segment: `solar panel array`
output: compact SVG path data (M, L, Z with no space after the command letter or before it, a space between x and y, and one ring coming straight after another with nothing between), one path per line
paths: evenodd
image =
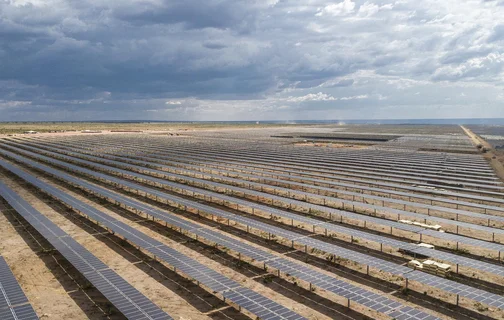
M152 254L160 260L168 264L178 272L183 274L197 281L214 292L222 294L230 290L237 289L243 295L250 298L246 305L238 305L246 310L253 312L250 308L254 310L261 310L262 319L305 319L287 308L265 297L262 297L260 302L256 298L258 294L248 288L242 287L239 283L224 276L191 258L190 258L154 239L133 228L126 224L119 221L63 192L39 180L33 176L5 162L0 160L0 165L43 191L49 195L63 202L84 214L84 215L106 227L131 242ZM111 281L118 279L109 278L111 270L100 270L92 274L90 281L95 281L101 278ZM119 289L124 287L126 283L116 285ZM269 308L265 308L263 302L268 302ZM98 289L104 283L100 282L97 286ZM111 297L111 301L118 297ZM143 304L146 301L138 301Z
M382 200L394 202L396 201L392 198L383 199L379 197L371 196L362 192L350 192L345 189L358 189L362 191L385 193L385 194L424 200L435 202L460 206L464 206L488 210L498 211L504 213L504 208L489 205L477 204L471 202L454 200L392 190L385 190L381 188L361 186L357 186L349 183L341 183L320 179L298 176L293 172L289 172L289 174L273 173L247 168L240 168L238 175L237 171L227 170L231 167L212 164L211 167L217 168L220 175L227 177L239 175L241 178L246 178L247 180L279 183L306 188L313 188L317 190L322 190L330 192L369 198L370 199ZM204 166L199 165L195 165L168 160L162 162L168 166L156 162L152 162L154 159L147 157L135 157L143 160L117 156L110 154L101 154L102 158L111 159L168 171L172 170L176 167L188 168L191 170L201 172L216 171L216 169L209 169ZM83 151L74 147L63 147L65 150L93 155L97 153ZM41 143L46 148L62 152L62 149L52 149L56 146L62 147L59 144L49 144L43 142L38 144L38 147ZM429 208L420 203L408 202L396 202L397 203L406 204L410 206L419 206L422 208ZM320 184L330 185L337 188L325 188L320 186ZM294 179L302 180L303 183L293 182ZM180 161L184 157L177 156L176 160ZM246 171L253 174L243 173ZM64 152L67 154L73 154ZM307 184L308 182L313 184Z
M266 152L246 152L245 154L248 159L256 159L265 162L277 163L278 162L284 163L301 164L306 167L321 168L327 168L361 174L365 174L370 171L377 175L384 174L387 176L410 180L415 180L426 181L435 183L438 182L445 183L449 181L456 183L461 182L469 186L481 187L482 185L481 180L468 178L446 177L446 180L439 180L439 175L424 173L415 174L410 172L402 172L398 169L381 169L374 167L368 170L363 169L362 166L358 166L359 169L353 169L357 166L338 163L330 163L330 161L319 162L315 164L311 161L313 159L301 159L296 156L294 161L291 157L284 155L271 155L271 151ZM503 188L500 181L490 181L492 180L484 182L495 186L482 186L485 188L500 190ZM202 150L201 153L209 156L222 157L222 153L218 151L208 150ZM233 155L232 149L225 154L225 158L235 159L245 153L242 152L237 156ZM173 147L175 150L180 151L189 150L185 145L180 147Z
M504 276L504 266L448 252L420 247L410 241L369 232L366 228L386 233L398 228L401 238L433 239L450 249L450 243L482 249L471 252L485 256L491 251L500 253L504 245L481 240L504 235L504 229L490 227L490 222L504 222L504 217L492 215L504 211L499 199L504 188L481 156L441 155L437 153L416 153L396 152L392 158L390 151L368 150L361 152L312 148L299 148L278 144L265 146L259 138L243 145L241 140L216 140L210 137L170 139L153 138L154 143L144 144L135 139L129 142L125 136L98 141L94 136L71 137L57 142L39 138L40 143L8 141L5 149L16 152L0 151L3 155L22 163L135 212L145 213L196 239L217 244L226 252L230 250L267 267L309 283L314 286L358 304L397 319L429 319L434 317L422 311L401 304L384 296L353 286L341 279L318 271L311 266L279 256L228 236L222 231L207 228L151 206L78 178L75 173L175 207L220 218L218 222L237 228L279 240L312 255L324 254L350 268L380 278L384 272L394 276L389 281L397 283L406 279L405 286L420 292L427 291L439 299L453 303L449 295L461 297L464 305L474 310L479 303L498 311L504 306L504 296L476 288L481 272L499 277ZM186 264L182 254L159 245L137 230L127 230L117 223L93 212L91 216L82 211L82 204L67 195L52 193L53 197L140 247L175 269L178 273L200 282L203 286L231 303L250 311L258 317L287 318L300 316L286 309L272 316L271 310L281 306L225 277L205 272L207 266ZM409 268L386 258L390 249L375 256L352 250L358 246L365 247L371 242L393 249L393 254L428 257L457 265L456 271L468 276L467 284ZM417 226L400 223L399 218L440 224L461 234L440 233ZM308 229L302 233L255 219L271 215L285 224ZM344 237L353 244L342 246L311 236L322 233ZM458 208L476 208L477 204L457 200L487 201L493 205L482 205L483 214ZM209 201L250 214L251 208L253 218L205 204ZM391 188L389 195L404 198L394 199L364 193L379 192ZM326 221L330 219L360 227L354 228ZM65 170L68 174L39 163L45 162ZM453 190L423 190L425 185ZM410 194L420 202L412 203L408 191L424 194ZM170 190L169 194L145 184ZM429 210L424 214L410 211L416 209ZM461 236L475 233L479 239ZM377 206L365 202L384 201ZM325 194L346 198L337 200ZM453 196L454 200L436 196ZM422 186L407 186L413 182ZM446 218L450 214L456 221Z
M373 217L365 217L361 215L313 204L308 204L304 202L251 190L222 184L197 178L188 178L184 176L142 167L136 169L142 169L159 174L172 176L179 179L186 179L200 183L209 184L216 187L221 187L236 191L253 195L257 197L267 197L271 199L309 208L320 211L329 212L335 216L342 216L348 219L355 219L381 225L421 234L454 242L497 251L504 251L504 245L496 243L487 242L456 235L445 233L441 233L419 227ZM305 223L327 229L329 231L338 231L334 225L326 223L310 218L298 215L247 201L224 195L207 191L206 194L215 198L249 207L271 213L277 216ZM58 155L58 157L71 161L81 163L101 169L153 181L162 185L167 185L176 188L183 188L198 193L202 193L201 189L169 182L156 178L119 169L85 160L63 155ZM504 234L504 230L470 224L462 222L455 222L451 220L432 217L428 217L434 221L445 222L467 228L499 234ZM388 212L399 212L408 216L419 219L425 217L424 215L392 209L387 209ZM104 160L102 161L118 165L125 164L116 161ZM51 161L68 166L68 163ZM369 205L369 207L376 209L378 207ZM30 154L34 156L43 157L35 154ZM132 166L128 164L125 166Z
M460 222L460 221L456 224L457 228L456 232L460 231L458 227L472 229L482 232L477 234L486 239L493 237L497 234L504 234L504 231L484 226L475 225L470 223ZM486 248L491 250L502 251L504 246L482 242L468 240L463 237L451 237L451 239L445 239L472 245L474 245ZM452 220L441 218L429 217L429 221L430 221L444 225L453 225ZM170 168L151 162L141 161L142 165L152 168L153 167ZM407 217L419 220L426 219L422 214L410 213ZM484 215L474 215L469 212L469 216L475 216L486 220L490 216ZM131 161L131 159L125 158L120 158L119 161ZM458 219L458 213L463 214L466 212L458 210L456 212ZM74 154L78 156L78 153L69 152L70 155ZM238 183L242 180L232 179ZM495 209L499 209L499 207L491 207ZM454 213L451 209L447 210ZM491 206L487 206L488 209Z
M293 274L292 269L308 270L308 268L299 263L293 262L285 258L279 257L260 249L216 232L162 211L143 204L138 201L114 193L104 188L93 185L87 182L30 161L25 161L28 163L75 184L79 184L85 188L113 201L118 202L150 215L156 218L169 223L177 228L180 228L239 253L288 274ZM158 246L149 248L150 252L185 274L205 283L209 283L210 288L216 292L231 290L243 293L242 289L236 290L238 284L222 276L205 281L198 275L201 269L206 269L201 265L194 268L190 265L186 264L184 259L179 255L170 254ZM299 274L299 279L303 280L335 294L359 303L361 302L352 298L355 296L359 298L362 294L369 297L371 293L332 277L323 274L311 268L309 273ZM365 305L379 312L388 313L393 311L400 314L402 308L407 308L394 300L380 298L375 294L371 294L379 300L371 306ZM429 315L419 311L417 319L427 318ZM340 291L343 283L346 291ZM277 228L273 228L271 232L276 232ZM315 278L317 281L312 282Z
M133 145L128 140L128 145L120 148L125 149L132 148L133 153L132 152L128 153L129 157L133 154L140 155L142 154L141 150L147 150L150 156L163 158L170 155L169 152L165 153L160 156L156 154L161 148L154 147L152 150L144 145ZM381 181L381 183L387 181L392 182L403 183L405 181L401 180L383 177L376 177L376 175L360 176L343 172L339 172L338 179L343 175L360 179L365 179L373 181ZM478 193L492 195L498 195L498 193L482 190L469 189L465 188L450 186L445 186L445 188L466 192L470 192L473 194ZM240 164L240 161L232 161L224 157L219 159L205 155L203 159L212 159L212 163L219 162L226 164L224 165ZM308 174L307 169L302 166L298 166L284 165L280 163L275 163L275 170L282 168L293 168L297 170L304 170L297 173ZM257 167L267 168L272 169L258 161L253 164L250 162L247 155L246 159L248 168L252 166ZM192 146L190 151L186 152L187 156L193 156L196 161L201 161L202 157L194 156L196 150ZM309 169L309 171L316 172L323 172L334 177L332 170L316 169ZM416 188L417 190L432 193L439 193L439 191ZM184 152L178 150L177 155L182 157ZM85 141L80 141L84 143L92 142L97 142L89 139L88 139ZM451 193L443 191L439 194ZM117 151L117 146L111 146ZM411 162L411 157L406 160ZM462 197L465 195L461 194L459 195ZM426 182L422 184L430 184ZM104 149L100 147L99 150ZM186 139L184 142L188 142ZM235 145L233 148L237 148Z
M322 190L328 192L360 197L373 200L382 201L428 210L427 213L437 211L451 214L458 219L459 215L483 219L486 224L488 219L495 221L504 222L504 217L499 217L456 209L418 203L414 203L407 201L370 195L365 196L361 193L338 190L317 186L316 190ZM157 167L164 171L168 171L175 175L173 167L162 165L147 161L140 162L143 167L133 164L126 165L133 170L146 170L145 166L150 168ZM276 190L304 195L334 202L332 197L323 196L297 190L275 186ZM126 166L124 161L128 161L128 158L122 157L115 157L119 161L107 160L89 155L85 155L86 158L103 163L109 163L116 166ZM243 180L208 173L204 173L207 177L214 178L237 184L244 184ZM354 205L372 209L378 208L378 206L364 204L363 201L359 201L339 200L345 205ZM425 215L405 213L403 210L393 210L394 213L406 215L410 217L421 219L426 219ZM428 217L429 220L441 223L449 223L453 220L432 217ZM71 156L82 157L85 156L75 150L63 152ZM254 186L256 190L263 187L263 184L250 181L246 183L250 187ZM294 182L289 182L290 185L306 188L306 184ZM254 179L261 179L261 176L242 174L240 175ZM268 181L285 183L286 181L269 177ZM61 153L62 151L52 147L45 147L50 150ZM186 173L193 175L198 173L192 170L185 170ZM493 207L495 210L504 211L504 208ZM162 174L161 172L151 169L155 173ZM462 203L454 201L450 203L456 203L461 205ZM407 195L407 193L398 193L402 195ZM417 196L422 199L428 197ZM231 171L223 171L228 173Z
M400 184L405 182L392 179L363 179L364 177L357 177L341 175L335 175L333 171L329 170L321 170L311 171L303 170L299 167L284 166L280 164L273 166L237 162L221 160L209 162L195 156L179 154L175 157L169 154L159 155L148 154L137 152L125 152L119 153L109 150L105 150L99 154L113 154L117 156L127 157L132 159L154 161L160 163L164 163L168 160L207 166L213 168L225 167L239 171L244 171L253 170L257 172L273 174L275 175L281 172L285 173L289 176L293 176L298 175L304 178L309 177L317 177L316 181L326 182L341 181L349 182L356 186L368 185L380 187L382 191L405 190L418 193L440 196L452 197L456 199L462 199L491 202L496 204L503 205L504 201L503 199L486 196L475 195L476 191L468 190L461 188L448 188L460 191L470 192L468 193L462 193L453 191L449 191L442 188L435 188L427 189L419 186L408 184ZM490 195L499 195L501 194L490 192L484 192ZM441 201L448 200L444 198L435 198ZM83 148L95 152L92 148ZM414 197L419 194L411 194ZM354 179L359 178L362 180Z
M317 224L321 228L325 228L330 231L335 232L340 232L346 234L350 234L363 239L381 243L399 249L415 253L420 253L415 245L376 235L370 234L328 223L321 223L320 221L271 208L258 205L255 208L261 208L280 216L289 217L307 223ZM482 261L475 263L475 260L469 259L460 259L457 255L444 253L440 255L438 251L431 251L429 256L433 257L442 258L446 261L473 268L479 265L479 269L494 273L498 275L502 274L502 267L493 265ZM245 225L253 226L269 233L291 240L299 239L299 235L293 236L288 232L280 228L274 228L268 225L259 225L253 220L241 217L234 217L230 214L226 212L219 212L220 216L226 218L239 222ZM146 193L153 194L162 199L166 199L168 197L161 192L130 183L129 182L104 175L99 175L94 172L68 164L63 163L67 167L101 177L106 180L112 180L116 183L125 185L134 189L141 190ZM173 197L169 200L191 206L191 204L179 199ZM212 214L216 214L214 208L210 209L199 205L198 209L205 211L211 210ZM426 229L426 232L431 233L436 237L439 233ZM468 238L463 238L467 241L472 241ZM238 203L244 201L237 199Z
M219 233L200 226L172 215L168 216L165 212L142 204L138 201L113 193L104 188L98 187L64 174L59 175L74 182L78 182L86 188L113 200L147 213L157 218L193 233L198 236L219 244L255 260L262 262L268 266L292 275L297 274L298 278L337 295L345 297L381 313L393 313L407 315L400 310L407 308L407 313L412 309L395 301L380 296L331 277L292 261L274 255L252 246L233 239ZM218 280L210 279L205 282L201 278L197 278L204 283L210 283L210 288L216 292L224 292L225 297L236 303L247 302L244 308L248 310L253 303L248 296L253 296L255 300L262 302L255 305L261 315L267 311L267 306L272 303L264 300L266 299L254 293L247 294L245 288L238 288L237 283L222 276ZM200 265L193 270L191 265L187 265L182 255L167 254L163 249L156 246L148 251L167 262L178 270L196 279L200 270L205 268ZM413 319L434 319L436 318L417 310L417 316ZM370 303L362 298L365 297L376 299L375 303ZM51 174L58 173L54 170L50 170ZM341 291L343 285L345 290ZM262 298L257 300L257 296Z
M5 320L34 320L39 319L34 310L13 274L6 261L1 255L0 258L0 319Z
M10 205L14 209L56 249L122 313L129 319L153 319L151 320L173 319L142 294L81 245L77 242L50 220L35 209L16 193L4 184L0 182L0 194ZM10 169L8 164L0 161L0 165Z
M417 277L410 268L364 254L332 244L305 236L244 217L204 205L198 204L197 208L202 209L217 216L227 218L243 224L248 225L281 237L286 237L287 240L294 241L299 244L325 252L341 258L356 262L362 265L371 267L377 270L406 278L411 274L413 275L412 280L422 281L426 280L421 284L433 287L452 294L458 294L462 296L471 292L481 292L480 296L486 295L485 291L481 290L449 280L446 280L436 276L427 274L421 278ZM123 185L135 190L141 190L145 192L151 193L157 196L177 201L177 197L165 195L161 192L156 193L155 190L150 191L149 188L143 187L137 184L129 182L85 169L81 169L82 173L87 170L89 174L111 181L119 185ZM500 305L500 303L504 301L504 297L500 297L499 295L491 294L493 300L489 301L494 306ZM31 163L36 167L43 168L43 170L54 173L55 170ZM191 206L191 202L186 200L178 200L179 203L189 206ZM464 290L458 291L451 288L463 288ZM67 166L77 169L74 165L67 164ZM434 279L440 279L437 283ZM9 154L3 151L4 154Z
M377 169L372 171L368 171L360 169L352 169L353 166L345 165L334 165L318 162L314 163L312 159L308 160L299 160L292 156L272 157L267 152L260 155L256 155L249 152L243 153L237 156L230 154L231 151L226 152L224 156L222 152L207 150L200 150L200 154L210 159L240 160L248 163L261 164L268 163L274 165L281 165L298 167L302 166L306 170L322 170L329 169L336 170L343 175L358 177L365 177L372 174L375 179L379 179L387 181L412 181L435 185L442 185L446 188L451 188L455 189L458 184L463 183L465 188L483 189L492 192L502 192L504 187L500 186L500 182L491 182L489 181L484 184L479 180L465 179L458 179L454 178L450 179L440 180L438 175L431 175L415 176L410 173L408 175L404 174L396 174L394 170L383 170ZM153 153L162 155L165 153L172 153L175 151L182 153L189 152L193 153L198 151L196 146L170 146L169 150L161 148L150 147L149 154Z
M381 169L374 166L370 169L363 168L362 165L355 165L355 161L350 165L340 163L342 159L331 159L321 162L314 163L311 157L305 158L295 155L291 155L287 156L283 154L273 155L274 151L270 150L266 151L256 150L244 150L236 151L227 149L225 153L220 150L211 150L200 148L197 146L189 146L171 145L169 150L164 146L157 147L155 146L141 146L150 152L161 154L167 151L172 151L183 152L189 150L192 152L198 152L210 158L222 158L234 160L242 158L239 157L247 156L247 162L253 163L256 159L263 163L284 163L296 165L301 164L306 168L331 168L346 172L361 174L369 174L370 171L375 175L385 175L388 177L395 177L408 180L418 180L436 183L440 182L444 184L451 179L455 183L459 181L464 182L465 185L499 190L503 187L497 187L485 186L481 184L481 180L466 178L448 177L443 181L438 180L440 174L429 174L424 172L416 174L409 172L403 172L398 169ZM497 185L501 182L489 180L488 183ZM356 167L360 169L353 169Z

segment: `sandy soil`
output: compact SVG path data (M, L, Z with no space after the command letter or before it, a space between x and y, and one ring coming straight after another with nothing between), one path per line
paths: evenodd
M463 126L461 126L464 131L471 139L475 146L479 144L483 145L489 151L484 154L485 159L487 159L491 165L495 172L498 177L504 182L504 161L503 163L504 158L500 152L495 150L488 142L472 132L471 130Z
M191 122L185 123L166 122L124 123L108 123L86 122L28 122L24 123L16 122L0 122L0 135L17 134L22 134L26 131L35 131L41 134L48 134L52 131L59 131L52 134L58 135L71 134L81 134L81 130L101 131L106 134L112 131L141 131L149 133L155 133L171 131L172 132L185 132L199 130L211 131L216 130L220 131L225 130L243 130L285 127L291 128L298 125L294 125L259 123L244 123L240 124L228 123L195 123ZM306 127L308 125L301 125Z

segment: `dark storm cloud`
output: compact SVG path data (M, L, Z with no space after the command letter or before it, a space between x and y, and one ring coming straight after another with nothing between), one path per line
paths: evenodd
M207 41L203 43L203 45L204 47L210 49L222 49L227 47L227 45L223 43L216 41Z
M155 117L198 117L202 114L249 117L261 112L271 117L303 115L310 110L338 110L354 104L357 115L359 107L383 109L388 103L408 100L410 106L415 104L415 93L429 87L438 88L437 81L474 86L463 91L478 90L481 83L492 83L500 93L504 57L501 48L504 32L502 26L503 7L501 1L485 1L478 4L449 0L439 7L434 0L419 1L355 0L330 1L316 0L301 2L293 0L210 0L206 1L186 0L0 0L0 120L28 118L32 120L55 117L115 117L144 118L155 111ZM434 90L428 101L440 104L455 101ZM496 100L488 104L500 104L500 94L493 94Z
M219 0L194 1L176 0L153 3L145 2L140 6L122 6L114 10L114 16L119 19L129 23L137 25L152 24L174 24L179 23L183 24L185 28L191 29L214 28L222 29L239 27L245 32L254 21L256 13L249 1L243 0L229 0L225 1Z

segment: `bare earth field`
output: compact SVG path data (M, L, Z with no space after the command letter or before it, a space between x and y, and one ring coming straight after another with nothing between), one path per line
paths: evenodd
M85 122L53 122L42 122L38 123L34 122L27 123L13 122L11 123L0 123L0 135L11 134L20 134L26 131L36 131L42 133L48 133L51 131L61 131L57 133L81 131L86 130L110 132L111 131L142 131L153 132L176 131L182 131L224 129L264 128L277 127L286 125L268 124L242 124L196 123L166 123L160 122L130 123L107 123ZM290 128L295 125L289 125Z
M95 256L162 312L164 319L504 319L504 168L504 154L466 127L452 126L310 125L151 123L0 123L0 251L39 319L152 319L142 313L127 317L123 307L90 280L90 273L81 272L78 265ZM48 224L27 217L27 211L48 218L64 235L55 238L74 240L88 252L74 258L50 244L56 241L39 231ZM217 282L233 281L235 288L220 291L209 289ZM166 246L177 252L177 259L168 258L154 249ZM249 292L247 298L234 300L228 295L238 289ZM24 201L22 205L8 196L10 189ZM0 311L16 309L15 305L0 305ZM490 150L483 154L476 146L481 143ZM97 212L106 219L100 222L92 213ZM250 305L260 300L262 311ZM407 265L413 260L419 261L416 268ZM191 266L201 273L189 274ZM38 134L22 134L31 129ZM428 250L419 243L433 245ZM81 130L102 131L86 134ZM428 260L439 263L432 268Z

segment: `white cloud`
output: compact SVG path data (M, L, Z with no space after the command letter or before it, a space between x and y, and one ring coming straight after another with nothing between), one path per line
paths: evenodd
M30 105L32 103L29 101L23 101L9 100L11 101L0 100L0 109L15 108L17 107Z
M392 10L394 6L394 5L390 3L381 6L374 3L369 2L365 2L364 4L360 6L358 11L358 15L362 17L369 17L373 16L382 10Z
M339 99L344 101L347 100L353 100L366 99L370 97L366 94L363 95L352 96L344 97L343 97Z
M483 80L502 79L502 72L504 68L504 54L502 53L493 52L483 57L475 57L457 65L450 65L439 68L434 75L434 79L447 80L455 80L463 78L480 78Z
M354 12L355 7L355 3L351 0L344 0L340 2L335 4L330 4L319 10L316 14L316 16L321 16L325 15L334 16L342 16L347 15Z
M314 94L312 93L303 96L297 97L289 97L286 101L293 102L297 102L316 101L334 101L338 99L330 95L320 92Z
M181 105L182 103L182 101L166 101L165 104L168 105Z

